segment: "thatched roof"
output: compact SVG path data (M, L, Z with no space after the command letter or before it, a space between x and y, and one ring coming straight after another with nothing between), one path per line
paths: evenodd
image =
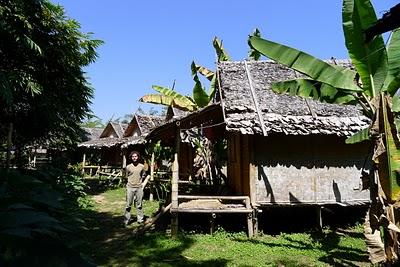
M161 116L149 115L141 115L137 114L135 116L137 120L141 133L142 136L147 134L153 129L159 126L164 123L165 118Z
M122 143L122 138L110 137L102 137L104 138L100 138L84 142L79 144L78 147L97 148L99 149L103 147L111 147L119 145Z
M114 122L109 122L100 135L95 139L90 140L79 144L78 147L98 148L118 146L126 147L129 145L140 144L144 144L145 142L144 136L149 133L151 129L158 126L164 122L164 118L159 116L142 115L136 114L135 115L129 124L116 123Z
M125 132L124 135L123 141L121 146L122 148L127 147L130 145L140 144L144 144L146 142L145 137L151 130L159 126L164 123L164 117L152 115L146 115L137 114L136 113Z
M171 106L170 105L167 109L165 121L169 121L173 119L176 119L184 117L189 114L189 112L183 111L179 109L175 108Z
M111 137L118 138L122 138L125 131L128 126L128 124L121 123L117 122L109 122L104 129L101 135L100 134L100 138Z
M222 96L222 104L225 114L226 130L231 131L238 131L244 134L283 133L289 135L328 134L343 136L347 136L369 126L369 119L362 115L358 107L350 105L329 104L286 94L276 94L271 89L271 85L275 82L296 78L296 73L291 69L271 61L247 61L247 68L250 78L247 74L245 62L222 62L218 64ZM351 65L345 61L340 61L341 65ZM251 90L250 81L253 88Z

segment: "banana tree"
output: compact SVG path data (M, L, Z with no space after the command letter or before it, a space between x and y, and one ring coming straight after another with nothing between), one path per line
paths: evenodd
M174 107L184 111L188 111L190 112L206 106L211 102L214 97L216 90L216 73L202 66L197 64L193 61L191 64L192 77L195 83L193 90L193 96L191 97L182 95L172 89L155 85L151 87L159 93L157 94L149 94L145 95L138 100L142 102L150 103ZM216 37L213 40L213 46L217 54L218 61L224 61L231 59L221 43L223 42ZM204 76L208 80L210 81L210 88L208 94L201 82L198 73Z
M368 139L372 140L374 147L374 153L371 160L375 163L373 173L370 177L373 186L370 187L372 204L366 221L365 234L372 262L396 262L399 256L398 237L399 230L397 226L400 222L396 218L400 201L400 141L396 126L397 114L400 110L400 98L395 94L400 85L400 30L393 31L386 47L381 35L377 36L372 40L366 43L364 30L375 24L377 20L375 12L369 0L344 0L342 11L343 27L346 45L354 70L325 62L301 51L253 35L249 37L249 44L252 49L275 61L302 73L304 77L274 84L273 90L280 93L287 92L291 94L306 97L312 97L321 101L335 103L360 104L372 122L369 128L357 133L345 142L350 143L358 142ZM384 243L380 239L379 229L383 229Z

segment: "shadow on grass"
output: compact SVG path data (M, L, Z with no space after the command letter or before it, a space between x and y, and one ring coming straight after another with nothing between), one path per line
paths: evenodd
M123 216L116 216L110 213L98 212L91 210L84 210L81 214L82 218L86 221L86 230L82 233L86 241L84 246L82 246L82 252L92 258L93 262L100 266L191 266L195 267L200 266L226 266L229 261L224 259L208 260L204 261L200 260L196 260L183 256L183 252L194 244L194 240L188 237L179 236L175 239L170 238L163 232L153 232L142 235L134 234L138 226L136 223L128 227L123 226Z
M334 266L359 266L358 262L369 262L368 255L366 251L360 249L356 249L348 246L343 246L340 244L341 238L345 235L340 231L329 231L328 233L320 232L314 232L311 236L315 242L319 242L322 246L322 250L326 253L326 256L321 257L320 261L327 263ZM356 238L364 238L362 233L349 232L344 233L349 237Z
M291 243L280 244L256 239L248 239L246 240L237 238L233 240L240 242L246 242L254 244L260 244L271 247L277 247L288 248L305 251L317 249L325 252L325 255L319 258L318 260L333 266L358 266L361 264L369 264L368 256L366 251L349 246L340 245L341 238L345 235L338 231L330 231L326 233L316 231L310 233L311 238L313 243L301 241L290 237L290 235L283 235L282 237ZM282 261L276 262L285 266L301 266L302 262L297 262L293 259L288 262L283 258ZM353 233L349 234L346 232L347 237L362 238L362 233ZM314 246L318 243L321 246Z

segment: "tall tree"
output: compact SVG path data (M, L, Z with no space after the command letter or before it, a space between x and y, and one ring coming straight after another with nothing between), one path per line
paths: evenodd
M18 148L35 141L46 140L62 146L71 145L80 136L80 129L79 124L89 110L90 100L93 96L93 90L87 80L83 68L94 61L97 56L96 48L103 42L92 38L90 34L82 33L78 21L67 18L63 8L46 0L0 0L0 65L0 136L6 136L7 131L12 137L13 144Z
M347 49L355 71L325 62L301 51L255 36L249 37L249 44L253 49L274 60L304 74L305 78L286 81L275 84L273 88L278 92L288 92L302 96L311 96L316 99L339 103L360 103L371 120L371 126L348 139L348 143L358 142L367 139L371 139L375 147L372 159L375 168L369 177L374 185L370 187L372 198L372 203L365 229L365 233L370 250L370 257L373 262L387 261L393 263L399 258L398 234L400 230L397 226L399 222L396 218L400 201L400 185L398 181L400 177L400 141L395 123L397 114L400 110L400 98L395 94L400 85L400 30L394 30L389 43L385 46L382 36L378 35L371 42L365 39L365 30L376 23L377 19L373 8L369 0L344 0L342 12L344 36ZM380 241L379 229L383 229L384 243Z

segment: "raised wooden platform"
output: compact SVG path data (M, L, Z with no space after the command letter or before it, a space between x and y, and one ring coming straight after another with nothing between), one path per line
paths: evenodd
M172 215L177 217L177 213L206 213L211 215L211 232L213 231L214 221L216 214L239 213L247 215L248 236L253 237L256 231L256 222L255 209L251 208L250 199L248 196L206 196L184 195L178 195L178 203L179 203L177 208L171 208Z

